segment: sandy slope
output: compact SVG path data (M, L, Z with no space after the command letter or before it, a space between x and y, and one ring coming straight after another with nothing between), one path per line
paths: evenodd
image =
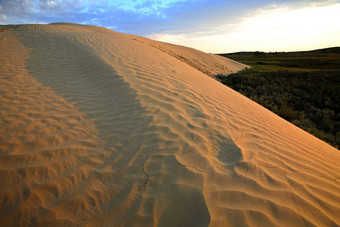
M228 74L236 72L248 67L248 66L224 57L217 55L207 54L203 52L190 48L182 46L161 42L156 42L147 38L130 35L129 36L134 40L138 41L145 44L155 48L168 54L206 74L212 77L221 74Z
M48 25L27 25L4 30L0 34L0 226L28 225L41 226L202 226L336 226L340 225L340 151L328 145L190 66L187 60L197 56L194 50L177 47L111 31L104 28L66 24ZM216 60L216 65L221 64L234 71L235 62ZM199 61L212 62L213 58L200 52ZM174 56L186 56L184 62Z

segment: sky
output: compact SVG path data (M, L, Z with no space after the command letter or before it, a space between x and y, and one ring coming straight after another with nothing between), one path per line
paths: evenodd
M210 53L228 53L242 51L291 51L308 50L331 47L340 46L340 0L227 0L87 0L83 1L77 0L0 0L0 24L44 24L58 22L69 22L102 26L120 32L138 35L161 41L192 47Z

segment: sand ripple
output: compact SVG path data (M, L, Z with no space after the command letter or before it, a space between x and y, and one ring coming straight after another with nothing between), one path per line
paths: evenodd
M118 33L99 27L68 24L26 25L6 30L0 34L0 202L0 222L2 226L28 225L49 226L53 225L82 226L293 226L340 226L340 155L339 151L275 115L262 107L200 72L211 68L194 60L196 51ZM207 59L232 70L236 62L222 62L200 52L200 59ZM194 61L203 69L197 70L191 67ZM186 56L184 60L177 56Z

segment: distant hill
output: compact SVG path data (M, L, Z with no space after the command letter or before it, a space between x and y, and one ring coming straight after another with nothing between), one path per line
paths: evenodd
M283 52L262 52L258 51L252 52L240 52L225 54L220 54L220 56L226 57L242 63L246 64L250 66L254 69L262 71L280 71L284 70L295 71L313 71L335 69L340 70L340 47L331 47L333 48L328 48L309 51Z
M251 55L249 54L256 55L262 54L269 55L273 55L271 54L279 55L277 54L284 55L294 55L298 54L299 55L303 55L308 54L306 55L315 54L322 54L329 53L340 54L340 47L329 47L331 48L326 48L313 50L307 51L302 51L284 52L270 52L252 51L246 51L230 53L227 53L217 54L222 56L235 55Z

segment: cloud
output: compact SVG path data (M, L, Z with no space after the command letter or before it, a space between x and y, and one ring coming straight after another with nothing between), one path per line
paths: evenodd
M192 47L208 52L218 53L225 52L233 52L245 50L280 51L313 49L340 45L340 15L340 4L335 1L327 1L320 4L313 2L309 2L309 4L300 4L300 8L297 7L297 3L269 5L265 7L258 8L247 12L234 23L217 23L210 26L210 29L194 32L174 34L170 33L155 33L148 35L149 38L158 40Z
M295 33L300 33L296 23L285 19L284 15L293 10L325 7L340 3L340 0L326 0L322 1L316 0L243 0L242 4L235 0L83 0L0 0L0 24L42 23L65 22L99 25L121 32L145 36L155 39L186 45L211 52L217 52L219 45L221 51L234 49L226 47L226 42L249 43L259 46L261 36L270 37L274 40L284 36L284 31L289 32L295 27ZM330 15L324 15L319 21L325 21ZM311 15L305 15L306 19ZM304 20L305 25L309 22ZM234 43L233 48L238 46ZM252 42L248 40L259 40ZM317 20L313 22L319 24ZM296 19L301 25L300 20Z
M170 8L179 3L196 1L194 0L116 0L112 1L108 0L89 0L85 1L75 0L0 0L0 15L2 16L0 19L2 24L11 23L29 23L33 21L39 21L39 23L48 23L61 21L65 21L79 23L84 23L93 22L98 25L121 28L126 30L126 27L138 27L135 23L140 22L149 23L157 21L161 21L167 18L165 13L166 9Z
M155 0L127 0L118 2L120 1L113 2L113 6L114 5L119 9L127 11L131 11L139 14L148 15L152 15L152 14L156 15L160 15L163 8L164 9L171 8L171 6L179 2L186 2L186 0L165 0L161 1Z
M66 0L62 1L44 0L37 1L23 0L2 0L0 3L0 13L6 16L5 20L0 21L1 24L12 23L14 24L19 23L47 23L54 22L59 19L66 18L72 19L73 15L79 16L79 12L84 6L81 1L75 0Z
M278 0L271 1L263 0L259 1L243 0L241 5L235 1L219 1L215 0L208 3L197 6L192 6L192 8L184 11L175 11L169 10L168 14L173 20L163 22L163 28L156 31L151 32L155 34L170 34L174 35L177 34L181 35L186 34L190 36L190 34L202 36L203 35L216 35L233 31L239 24L243 20L262 13L272 9L276 10L277 8L284 7L288 9L297 9L309 7L317 7L331 5L340 2L339 0L327 0L323 1L313 0L287 0L283 2ZM171 14L174 12L176 15ZM146 35L151 35L150 33Z

